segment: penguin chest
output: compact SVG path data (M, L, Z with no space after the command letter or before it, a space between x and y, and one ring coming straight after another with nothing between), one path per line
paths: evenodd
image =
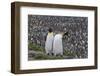
M52 50L53 42L53 37L54 39L53 35L47 35L47 37L45 47L47 50Z
M54 39L53 48L53 49L55 53L59 53L63 52L62 39L62 35L56 35Z

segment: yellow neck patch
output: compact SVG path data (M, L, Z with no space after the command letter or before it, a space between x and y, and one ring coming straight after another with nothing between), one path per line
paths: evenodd
M48 32L48 36L54 35L53 34L53 32L49 33Z

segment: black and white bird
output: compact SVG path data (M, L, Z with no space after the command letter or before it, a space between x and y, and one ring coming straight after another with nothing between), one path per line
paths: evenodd
M53 46L54 35L52 30L53 29L49 28L48 33L46 39L45 46L45 50L46 54L51 55L52 54Z
M68 32L64 32L66 33L60 33L55 35L53 42L53 53L56 57L56 55L61 55L62 57L63 53L63 47L62 40L63 36L68 35Z

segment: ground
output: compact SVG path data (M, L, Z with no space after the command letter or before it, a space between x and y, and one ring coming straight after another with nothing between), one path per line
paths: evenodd
M37 60L50 59L73 59L77 58L76 54L77 53L73 52L67 50L64 50L63 56L59 55L56 56L52 55L48 55L45 53L45 49L44 48L39 46L40 45L36 45L31 43L28 45L30 50L28 52L28 60Z

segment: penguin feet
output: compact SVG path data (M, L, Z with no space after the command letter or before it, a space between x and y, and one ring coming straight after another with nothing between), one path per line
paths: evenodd
M55 53L51 53L52 57L54 54Z
M54 56L54 53L47 53L47 55Z
M50 53L47 53L47 55L50 55Z
M60 56L61 57L63 57L62 53Z
M63 57L63 54L56 54L53 56L58 56Z

